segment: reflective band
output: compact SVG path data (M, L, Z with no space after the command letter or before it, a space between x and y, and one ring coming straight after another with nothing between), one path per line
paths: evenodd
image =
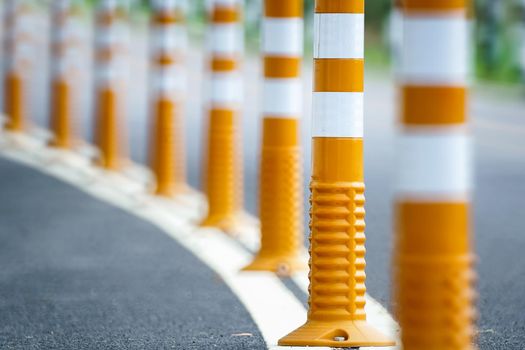
M314 84L313 91L318 92L363 92L364 88L364 59L314 59Z
M314 58L364 58L364 14L314 14Z
M158 95L174 97L179 97L185 92L186 82L186 73L184 67L176 65L168 67L158 67L154 68L153 73L153 82L154 94Z
M279 57L266 56L264 59L264 76L268 78L291 78L300 76L301 63L301 59L293 57Z
M262 53L270 55L297 56L302 56L303 50L303 21L299 18L264 18L262 32Z
M242 34L240 25L236 23L232 24L214 24L210 26L211 30L209 33L209 49L212 54L229 56L241 53L243 49Z
M232 71L236 70L238 65L236 59L222 58L213 58L211 61L211 70L215 72L223 72Z
M341 137L363 137L363 93L359 92L313 92L313 99L312 136Z
M281 0L264 0L264 17L281 17L285 18L296 17L303 17L303 0L289 0L285 1Z
M315 0L315 13L364 13L365 5L364 0Z
M401 72L404 82L412 83L439 84L464 84L468 69L468 33L467 22L464 16L405 16L403 22L404 39L401 51Z
M231 8L227 7L215 7L212 12L211 21L214 23L234 23L239 21L240 20L240 16L239 12L235 7Z
M223 106L224 108L235 107L241 104L243 91L242 90L242 82L238 73L212 73L210 81L210 101L212 106L216 107Z
M401 91L402 111L401 116L403 123L410 125L431 125L454 124L460 124L466 122L466 101L467 95L466 88L462 87L446 86L404 86Z
M265 79L263 85L263 115L268 115L274 117L296 118L300 116L302 108L302 84L300 79Z
M187 38L185 26L181 24L165 24L163 25L156 25L152 28L151 39L151 48L154 54L157 52L174 51L186 51L187 47Z
M400 135L398 151L399 159L397 166L399 170L398 174L397 189L401 195L430 196L461 196L471 190L470 157L469 137L461 131L452 132L447 128L440 132L438 128L435 132L423 130L419 132L410 130L406 130Z
M402 4L405 11L422 12L434 12L451 11L464 10L467 6L467 0L403 0Z

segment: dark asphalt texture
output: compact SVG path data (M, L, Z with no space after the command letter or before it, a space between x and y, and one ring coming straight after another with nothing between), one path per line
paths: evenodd
M256 349L265 347L260 333L250 316L221 278L165 234L153 226L116 208L97 200L70 186L31 169L0 158L0 349L211 349ZM250 333L254 336L234 336L240 333Z

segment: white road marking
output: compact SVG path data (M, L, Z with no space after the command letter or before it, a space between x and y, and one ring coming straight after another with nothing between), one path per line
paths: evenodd
M89 161L84 161L81 155L69 152L64 156L36 141L26 136L3 133L0 143L0 154L9 159L25 164L51 176L62 180L97 198L116 206L155 225L191 252L219 275L244 305L257 325L269 349L286 349L291 348L277 346L277 340L304 323L306 319L306 311L301 303L282 283L274 273L238 272L251 261L252 255L232 238L215 229L195 227L191 222L197 217L181 210L184 206L175 201L163 200L144 194L144 184L118 174L111 174L108 178L108 173L92 166ZM388 313L378 302L367 296L367 313L369 321L386 333L395 334L398 328ZM258 248L253 228L240 233L238 240L252 251ZM295 281L303 290L307 292L308 282L306 272L293 277ZM192 200L198 203L200 199L194 196ZM19 141L21 137L24 142L10 142L14 139Z

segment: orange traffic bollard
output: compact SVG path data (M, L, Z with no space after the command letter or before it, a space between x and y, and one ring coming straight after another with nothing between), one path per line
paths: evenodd
M96 63L95 80L95 143L99 149L100 153L96 161L98 165L109 170L120 170L123 165L123 125L121 119L124 106L123 100L122 69L123 57L126 49L124 24L122 22L122 10L119 6L117 1L109 0L101 0L97 9L96 22L95 59Z
M183 129L183 107L185 91L185 71L184 60L186 52L187 35L184 21L185 9L182 1L158 0L153 3L153 13L150 36L152 40L152 94L153 98L152 109L152 130L150 144L150 163L156 178L155 194L169 196L183 192L189 188L186 183Z
M272 271L281 274L290 274L299 269L306 269L306 264L302 257L303 228L302 223L302 188L303 182L300 144L299 139L299 119L302 107L301 59L303 51L303 0L265 0L262 36L262 47L264 67L264 83L262 153L260 167L260 180L259 208L261 224L261 246L256 258L243 270L259 270Z
M204 175L204 187L208 201L208 215L201 225L217 227L227 231L235 230L241 221L243 213L243 193L242 160L240 153L240 137L239 118L242 99L241 75L239 71L240 59L243 51L242 44L241 2L237 0L226 1L222 0L213 0L211 8L208 47L210 57L209 66L211 70L209 83L210 87L208 110L209 115L208 126L207 150Z
M440 0L403 0L404 29L401 62L401 134L399 138L398 186L395 207L396 214L394 260L394 301L395 313L401 328L401 339L405 350L425 349L429 350L448 349L461 350L474 349L475 319L474 258L470 242L469 195L471 189L469 144L467 132L466 100L467 96L466 80L468 69L468 26L464 1Z
M16 132L23 131L27 122L27 95L29 84L28 79L29 67L32 57L32 50L31 46L32 36L31 28L28 22L31 20L27 3L16 0L6 0L4 7L4 28L5 32L4 51L5 59L4 82L4 111L7 117L7 121L5 127L7 130Z
M312 163L310 225L310 265L309 308L305 324L279 340L279 345L349 347L394 345L394 342L367 323L365 309L365 222L363 170L363 88L364 58L364 1L355 0L343 1L316 0L314 19L314 77L312 141Z
M72 14L73 8L71 0L58 0L52 3L51 10L52 35L51 42L51 62L52 66L51 73L51 98L50 125L53 136L50 141L50 146L61 148L71 148L74 144L75 140L74 129L74 118L73 113L75 97L74 80L76 58L75 55L78 51L77 44L79 39L76 35L76 24Z

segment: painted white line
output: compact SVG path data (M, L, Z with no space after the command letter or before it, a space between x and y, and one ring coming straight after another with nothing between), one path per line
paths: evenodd
M290 348L276 346L279 339L304 323L306 319L306 311L301 303L282 283L274 273L245 272L239 270L251 261L252 255L248 250L244 249L232 238L215 229L205 229L197 228L189 222L187 217L175 209L176 203L166 203L161 200L144 200L149 197L144 193L129 191L129 186L144 190L144 186L122 176L113 175L89 186L84 177L77 175L81 172L77 167L82 167L81 162L59 162L60 171L49 171L54 167L49 165L49 160L53 156L52 150L43 147L21 150L8 144L0 148L0 153L6 157L18 161L71 184L83 191L131 213L155 225L191 252L219 275L244 305L257 325L269 349L287 349ZM389 334L395 333L397 326L383 307L369 296L367 302L367 312L369 320L380 329ZM253 232L240 233L241 243L253 250L258 246ZM307 291L308 281L306 272L293 277L302 290ZM84 171L91 169L94 178L101 176L107 177L107 172L102 173L88 162ZM36 157L31 152L37 152L40 156Z

